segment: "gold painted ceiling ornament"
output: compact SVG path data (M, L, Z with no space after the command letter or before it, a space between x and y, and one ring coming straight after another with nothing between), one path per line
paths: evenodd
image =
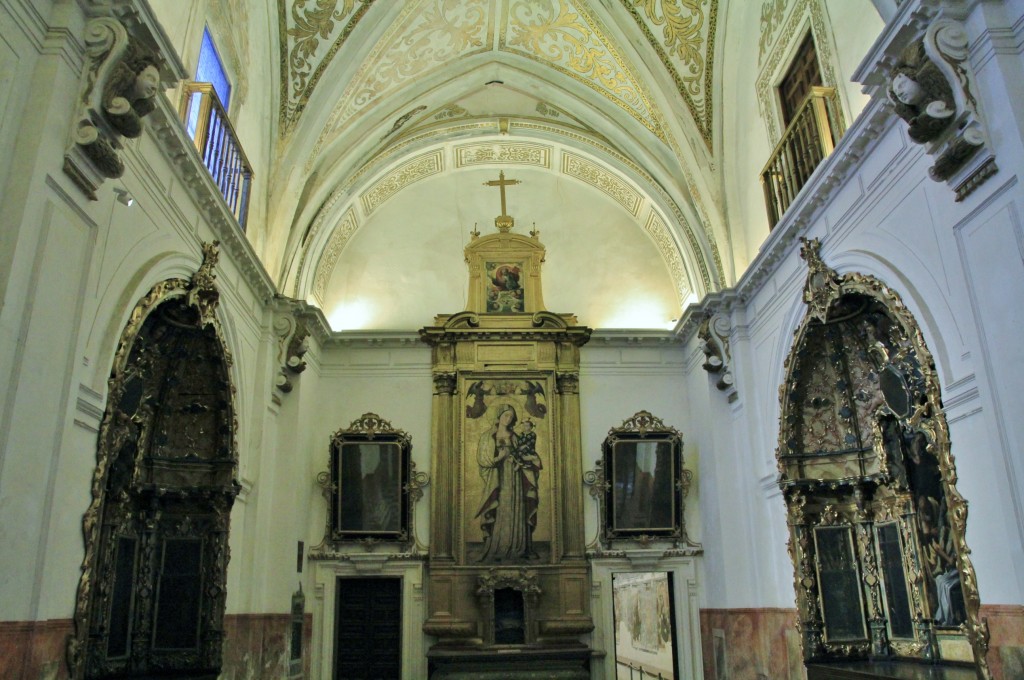
M492 42L492 0L465 0L455 3L438 0L408 0L399 16L363 62L343 94L314 145L306 164L306 171L310 170L324 146L341 134L347 121L371 107L389 92L396 90L416 79L450 66L453 60L465 58L475 53L489 50Z
M783 21L787 4L787 0L765 0L762 6L762 10L760 20L760 30L758 63L760 63L763 59L773 41L776 31Z
M714 49L717 24L718 0L621 0L639 27L673 80L696 124L701 137L710 151L713 143L712 94ZM655 35L660 30L662 40Z
M509 0L498 38L498 50L516 54L550 66L597 92L628 113L666 144L671 142L662 117L650 100L645 87L616 48L611 38L584 3L567 0Z
M278 0L278 12L281 78L279 118L281 136L286 135L294 129L321 76L374 0L357 0L343 0Z
M484 186L497 186L500 190L501 214L495 218L495 225L501 233L507 233L514 225L514 220L511 216L507 214L505 187L520 184L520 180L506 180L503 171L499 171L499 179L484 182Z

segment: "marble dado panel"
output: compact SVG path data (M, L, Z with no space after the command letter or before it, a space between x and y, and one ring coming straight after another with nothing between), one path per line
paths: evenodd
M413 158L398 167L378 180L360 196L365 215L368 215L399 191L424 178L441 173L444 169L444 159L442 150L436 150Z
M775 680L798 680L805 677L795 609L769 608L745 608L741 609L701 609L700 621L705 680L717 680L725 678L756 678L760 675ZM994 680L1011 680L1024 677L1024 605L981 605L980 616L988 622L991 636L988 658Z
M980 618L988 622L990 635L988 661L993 677L997 680L1009 680L1017 678L1024 678L1024 605L981 605L980 610Z
M67 641L74 629L71 619L55 619L44 621L16 621L0 622L0 678L45 678L53 680L63 680L69 677L65 656Z
M291 614L235 614L224 616L224 640L222 669L219 677L223 680L276 680L289 677ZM305 614L303 620L302 653L302 677L310 678L311 665L312 614Z
M498 143L468 144L457 146L455 150L455 167L459 168L477 165L494 163L528 165L544 168L550 168L552 147L544 145L500 142Z
M237 614L224 616L225 635L221 678L228 680L240 679L273 680L288 677L291 614ZM50 680L64 680L69 677L65 654L68 639L74 630L71 619L55 619L37 622L29 621L0 622L0 678L46 678ZM310 677L310 656L312 629L311 614L305 614L303 629L303 677Z
M774 680L798 680L804 678L802 652L797 626L797 613L796 609L772 608L740 608L736 609L700 609L701 638L704 666L704 679L709 680L723 680L727 678L770 678Z

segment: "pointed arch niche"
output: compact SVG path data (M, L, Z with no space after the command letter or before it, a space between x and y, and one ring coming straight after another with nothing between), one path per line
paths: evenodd
M781 488L787 505L796 597L805 662L865 659L901 659L974 665L983 679L989 676L985 660L988 632L978 613L980 602L976 578L965 540L967 504L956 488L956 472L934 363L917 324L896 293L874 278L857 274L839 275L822 263L819 240L805 241L802 254L810 267L803 295L808 308L785 366L787 377L780 391L781 423L777 455Z
M171 674L177 677L216 677L221 667L230 509L238 492L233 390L229 377L230 360L215 313L219 293L214 286L217 244L204 244L204 262L191 280L171 279L157 284L135 307L121 336L110 377L107 405L100 431L91 502L83 518L85 555L76 603L75 634L69 643L68 660L71 678L99 678Z

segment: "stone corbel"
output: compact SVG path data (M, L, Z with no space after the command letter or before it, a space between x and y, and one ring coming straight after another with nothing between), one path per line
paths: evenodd
M708 312L698 331L698 337L701 342L701 349L706 358L703 367L706 371L717 375L716 387L720 390L731 394L735 392L734 378L732 373L730 340L729 335L731 330L729 318L723 312Z
M928 174L933 180L948 183L956 191L956 200L960 201L997 171L992 150L980 115L974 78L968 62L969 52L968 36L963 25L955 19L940 16L929 23L924 36L905 47L889 73L887 93L896 113L908 124L908 134L913 141L925 145L927 152L936 159Z
M276 360L279 367L275 380L275 388L285 395L293 390L295 378L307 369L306 356L310 349L310 338L315 338L321 347L329 331L321 312L300 300L278 294L274 301L274 313L273 330L277 346Z
M153 46L157 42L150 36L134 35L117 17L101 16L90 19L86 26L85 41L85 67L81 92L65 156L64 171L90 199L97 200L96 191L105 179L120 177L124 171L124 163L119 153L122 148L122 138L139 138L143 129L142 119L156 108L154 100L161 87L171 87L175 77L166 77L161 68L164 62ZM136 33L143 31L145 25L137 24L133 27Z
M285 394L290 393L294 386L291 378L302 373L306 368L304 357L309 348L308 342L309 332L302 320L295 313L282 315L274 323L274 330L278 340L278 360L281 366L275 380L275 387Z

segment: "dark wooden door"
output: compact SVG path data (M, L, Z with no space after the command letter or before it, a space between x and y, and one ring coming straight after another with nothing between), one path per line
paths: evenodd
M336 615L335 666L334 680L398 680L401 676L401 578L339 578Z
M782 104L784 125L788 127L792 121L800 107L810 94L813 86L822 86L822 77L816 53L815 44L812 35L808 33L779 86L779 92Z

